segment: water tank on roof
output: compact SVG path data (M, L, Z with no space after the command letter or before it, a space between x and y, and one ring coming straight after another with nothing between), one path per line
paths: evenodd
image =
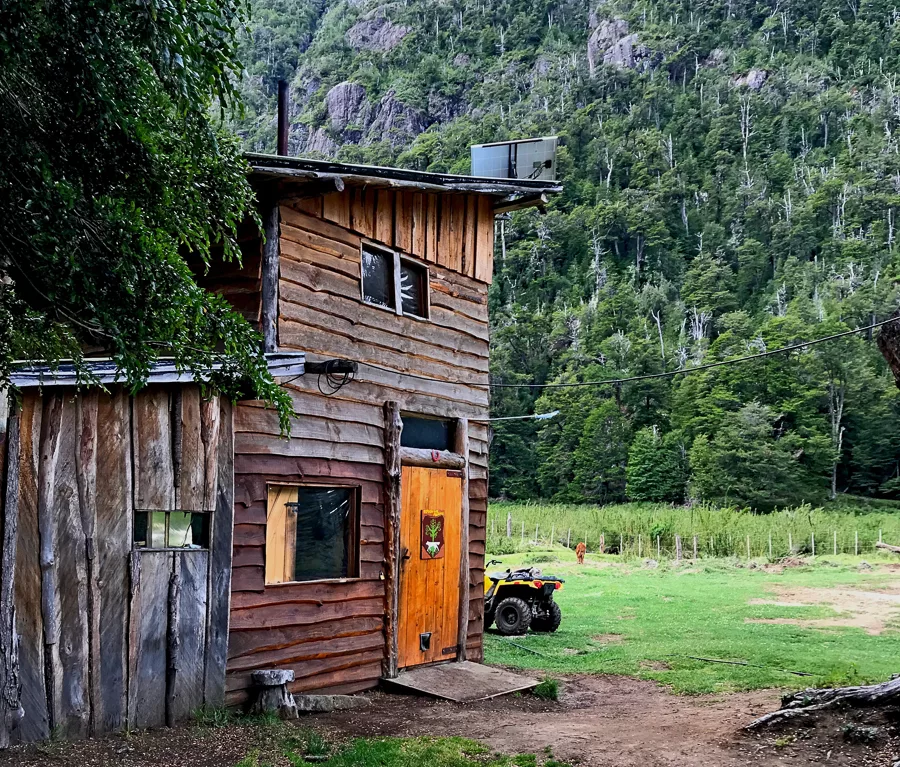
M556 181L556 159L558 138L556 136L477 145L471 146L471 157L472 175L481 177L531 179L546 181Z

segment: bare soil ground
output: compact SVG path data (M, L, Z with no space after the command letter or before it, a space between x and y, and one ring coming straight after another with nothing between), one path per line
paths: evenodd
M778 707L779 693L770 690L717 696L676 697L654 683L621 677L582 676L566 678L559 702L545 701L526 695L462 705L408 696L371 693L372 708L304 717L298 725L315 728L335 741L360 736L462 736L482 741L499 752L545 754L548 746L557 760L595 767L718 767L794 765L838 765L842 767L890 767L900 756L900 712L839 712L821 717L813 724L776 729L760 735L745 735L740 728L757 716ZM17 748L0 756L0 767L55 767L59 765L142 767L153 765L190 765L194 767L232 767L249 752L258 751L262 759L278 766L283 758L272 747L270 731L261 726L233 725L215 729L192 726L79 743Z
M765 604L789 607L820 606L830 607L841 615L835 617L818 619L775 618L771 619L746 619L750 623L789 624L812 628L847 627L859 628L871 635L881 635L895 617L900 607L900 583L891 583L878 588L869 586L866 590L843 588L778 588L773 599L753 599L749 604Z

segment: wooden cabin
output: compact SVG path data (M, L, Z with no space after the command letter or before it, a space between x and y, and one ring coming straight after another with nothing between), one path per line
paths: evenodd
M240 402L235 409L235 516L230 635L226 686L229 705L246 701L251 670L274 667L294 669L293 691L355 692L376 686L380 678L419 664L483 658L483 582L488 484L488 291L493 272L495 214L500 211L542 203L555 186L542 181L495 180L251 155L252 180L261 201L266 240L246 243L245 271L222 281L210 275L204 285L229 297L261 326L269 352L303 351L308 373L284 384L291 392L296 413L288 440L280 436L276 414L256 402Z
M76 389L68 372L25 371L13 379L25 394L2 436L3 528L0 555L0 689L0 745L166 724L186 717L200 705L244 704L255 669L290 668L296 674L291 691L354 692L371 688L405 667L483 657L483 579L488 488L488 294L494 257L494 215L542 202L559 187L544 181L485 179L250 154L251 178L260 202L265 237L249 227L241 266L220 264L197 278L209 290L220 293L262 331L272 373L291 391L295 412L289 438L280 433L277 414L259 402L204 401L197 386L161 364L146 389L133 396L115 385L115 374L98 363L97 374L110 393Z

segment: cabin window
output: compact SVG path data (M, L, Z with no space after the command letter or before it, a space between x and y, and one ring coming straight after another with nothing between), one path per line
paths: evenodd
M455 421L403 415L402 419L401 446L412 448L447 451L452 450L454 445L456 425Z
M266 584L356 577L358 568L359 488L348 486L270 486L266 534Z
M149 548L206 549L209 545L210 513L206 512L173 510L169 511L157 510L136 510L134 514L133 533L133 543L136 548Z
M398 253L365 244L362 248L362 296L367 303L382 307L403 315L427 319L429 311L428 290L428 270L424 266L400 257Z
M363 294L365 301L385 308L396 309L396 296L394 274L394 262L393 253L365 247L362 252L362 280Z

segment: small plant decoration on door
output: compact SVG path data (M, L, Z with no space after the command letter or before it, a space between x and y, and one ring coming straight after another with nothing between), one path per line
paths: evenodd
M444 516L443 512L424 510L422 512L421 558L425 560L443 558L444 554Z

